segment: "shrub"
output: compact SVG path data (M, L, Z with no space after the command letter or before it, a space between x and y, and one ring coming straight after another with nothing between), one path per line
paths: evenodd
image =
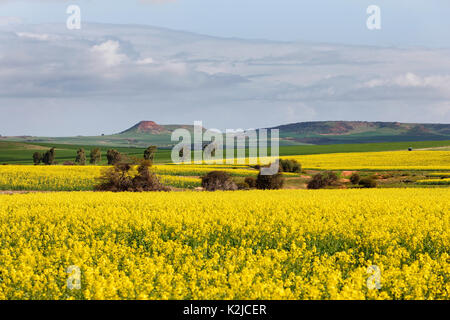
M67 161L63 162L63 165L67 166L71 166L75 165L75 163L71 161Z
M271 190L280 189L283 187L284 183L284 178L281 173L279 173L272 175L262 175L260 171L256 180L256 187L257 189L266 190Z
M377 183L374 179L368 178L364 178L359 181L359 185L365 188L375 188L377 187Z
M359 174L357 173L353 173L350 178L350 182L354 185L360 184L359 183L361 179Z
M202 177L202 186L206 191L227 190L225 191L232 190L237 190L238 188L236 184L232 179L229 173L222 171L213 171Z
M103 191L122 192L127 191L132 192L155 191L169 191L170 189L160 183L156 175L149 170L151 162L147 161L143 161L137 168L137 174L133 175L131 165L127 163L117 163L111 168L105 169L99 179L99 184L93 188L97 191Z
M299 173L301 172L301 164L296 161L297 160L287 160L281 159L279 163L280 165L280 172L284 172Z
M243 182L240 182L236 184L239 191L240 190L249 190L250 188L250 187L247 183Z
M309 189L320 189L325 187L326 185L326 183L321 173L317 173L319 174L314 175L312 179L308 182L307 187Z
M256 188L256 178L252 177L246 177L245 180L244 180L247 185L251 188Z
M338 180L338 176L333 172L329 171L327 172L319 173L313 176L313 177L308 183L307 188L310 189L320 189L324 188L328 186L336 185Z
M138 173L133 179L132 183L134 191L170 191L170 188L165 186L161 184L156 174L150 171L149 168L151 165L151 161L147 160L139 165L137 169Z
M327 186L335 185L337 183L338 179L338 178L337 174L331 171L328 171L323 173L323 178Z

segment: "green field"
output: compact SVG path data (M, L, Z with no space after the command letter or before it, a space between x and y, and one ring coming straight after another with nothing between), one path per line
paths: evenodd
M381 143L355 144L319 145L289 146L280 146L280 156L317 154L340 153L388 151L405 150L410 147L415 149L432 148L442 148L450 146L450 141L425 141L421 142L403 142ZM74 161L78 148L84 148L88 158L90 150L95 146L83 145L56 144L40 143L4 142L3 140L0 144L0 164L32 164L32 156L34 152L44 152L54 146L56 150L56 161L61 164L66 161ZM143 148L121 147L114 147L115 149L124 154L131 156L142 157L145 149ZM155 158L155 163L166 163L170 162L171 156L171 150L159 148ZM102 153L102 164L106 164L106 151L113 147L100 146Z
M48 144L44 143L40 144L30 143L6 142L0 142L0 164L6 163L9 164L33 164L32 157L33 153L37 151L42 153L53 147L55 148L56 161L61 164L66 161L75 161L76 153L79 148L84 148L86 153L87 159L89 161L89 154L91 149L96 148L93 146L83 146L59 144ZM124 154L132 156L142 157L145 149L143 148L134 148L118 147L113 149L115 149ZM159 150L156 156L156 162L167 162L170 158L170 150L164 149L166 150ZM107 164L106 153L112 147L99 147L102 152L102 160L101 164Z

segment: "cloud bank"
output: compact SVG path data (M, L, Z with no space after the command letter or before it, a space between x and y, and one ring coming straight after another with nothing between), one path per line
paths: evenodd
M32 134L37 135L65 135L110 133L119 131L140 120L154 120L161 123L188 123L202 119L207 127L228 128L262 127L301 121L318 120L365 120L423 122L450 122L450 50L417 48L407 49L367 47L336 45L223 39L151 27L86 24L78 31L70 31L59 25L27 25L12 23L0 25L0 106L2 135Z

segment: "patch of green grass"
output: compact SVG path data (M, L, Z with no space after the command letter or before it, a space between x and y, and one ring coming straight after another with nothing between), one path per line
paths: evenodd
M89 161L89 151L97 146L81 145L51 144L49 143L28 143L6 142L0 142L0 164L6 163L9 164L33 164L32 156L35 151L43 153L53 147L55 148L55 160L60 164L66 161L74 161L78 148L84 148L87 156L87 161ZM106 154L108 149L115 149L124 154L130 156L143 157L145 148L110 147L100 146L102 154L102 160L101 164L106 164L107 162ZM171 150L167 149L159 149L155 158L155 163L164 163L170 161Z
M280 146L280 155L284 156L295 155L326 154L333 153L369 152L386 151L408 150L410 147L414 149L449 147L450 143L449 139L444 141L428 141L406 142L373 143L345 144L321 145L288 146Z
M284 146L280 146L280 156L319 154L340 153L363 152L406 150L410 147L414 149L431 148L440 148L450 146L450 141L422 141L418 142L402 142L380 143L352 144L320 145ZM74 161L76 155L76 151L80 148L84 148L89 159L89 151L97 146L87 145L78 145L51 143L26 143L20 142L0 141L0 164L4 163L13 164L32 164L32 156L35 151L44 152L52 147L56 147L56 162L61 163L68 161ZM124 154L131 156L142 157L145 149L146 148L124 147L98 146L102 151L102 164L106 164L106 154L107 150L113 148ZM155 163L167 163L171 162L171 148L159 148L155 158ZM248 157L249 152L247 148L246 153ZM236 156L238 151L235 151ZM268 153L270 156L270 149Z

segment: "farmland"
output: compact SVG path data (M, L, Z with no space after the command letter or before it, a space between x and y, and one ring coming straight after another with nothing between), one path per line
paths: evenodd
M251 191L204 193L192 192L144 194L78 193L36 194L0 196L0 238L2 242L2 254L0 258L0 299L449 299L450 193L447 189L395 189L393 190ZM82 276L80 290L68 290L66 269L72 265L80 267ZM369 290L366 284L369 275L366 270L374 264L381 269L381 290Z
M406 150L410 147L415 149L444 148L450 146L450 141L424 141L420 142L403 142L381 143L355 144L321 145L280 146L280 156L305 155L340 153L348 153L389 151ZM64 144L38 143L9 142L0 140L0 164L33 164L32 158L33 152L44 152L52 147L56 147L56 160L59 164L65 161L74 161L78 148L84 148L87 154L93 148L98 147L102 152L102 160L101 164L106 164L106 154L107 150L113 148L105 146L78 145ZM145 148L121 147L112 147L125 155L141 157L143 155ZM167 163L171 162L171 150L160 148L156 154L155 159L155 163Z
M281 158L298 160L303 166L301 172L283 174L286 179L285 190L261 190L200 192L201 176L215 170L227 172L236 183L247 177L256 177L258 170L247 165L156 164L151 167L162 183L178 192L129 193L92 192L99 176L111 167L103 165L24 165L12 164L0 166L0 192L13 194L0 194L0 238L2 249L0 260L0 299L295 299L450 299L449 225L450 221L449 152L436 147L436 151L390 151L337 153L330 149L330 154L285 155ZM338 186L331 190L302 190L313 176L325 170L333 170L338 176ZM353 172L378 181L378 189L365 189L351 184L347 178ZM69 267L80 271L80 288L73 290L67 285ZM76 149L57 146L55 152L68 155ZM141 149L119 149L125 153L141 156ZM377 290L368 284L378 269ZM26 151L47 150L48 146L34 146Z
M413 170L450 170L450 151L416 151L412 152L406 151L401 152L376 152L354 153L349 154L345 153L341 153L329 155L317 155L297 156L289 157L302 163L305 168L331 170Z

